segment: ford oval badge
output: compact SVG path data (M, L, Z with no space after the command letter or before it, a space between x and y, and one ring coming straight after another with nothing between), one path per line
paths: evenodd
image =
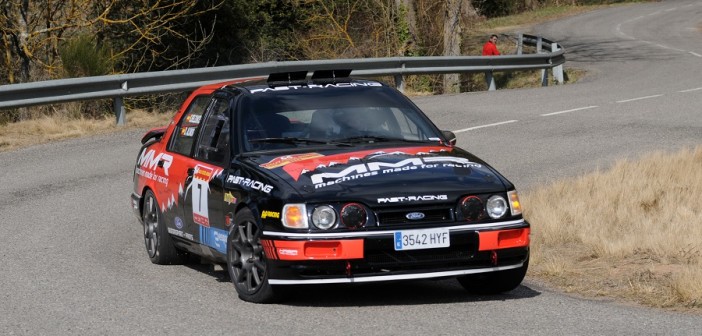
M420 220L424 218L425 218L425 214L421 212L410 212L412 213L407 213L405 217L409 220Z

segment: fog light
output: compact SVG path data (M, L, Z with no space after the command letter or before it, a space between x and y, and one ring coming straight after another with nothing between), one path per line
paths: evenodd
M365 209L361 204L355 203L348 203L342 208L341 213L341 221L347 228L354 229L362 227L366 224L367 220L367 213Z
M459 208L464 219L470 221L474 221L482 219L485 215L483 202L479 197L475 196L466 196L461 200Z

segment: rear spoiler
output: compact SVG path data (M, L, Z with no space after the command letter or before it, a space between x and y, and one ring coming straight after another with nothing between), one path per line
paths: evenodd
M158 127L160 128L155 128L150 130L142 137L141 142L142 144L146 144L148 142L152 140L157 141L161 139L165 133L167 129L167 127Z

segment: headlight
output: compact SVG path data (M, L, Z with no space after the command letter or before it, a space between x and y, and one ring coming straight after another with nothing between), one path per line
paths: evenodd
M520 215L522 212L521 204L516 190L514 190L507 193L510 204L511 215L514 216Z
M489 216L493 219L497 219L502 217L506 212L508 208L508 204L504 198L500 196L494 195L489 198L486 205L486 209Z
M479 197L475 196L466 196L461 200L459 208L462 215L465 220L472 221L481 220L484 216L484 206L482 201Z
M341 221L347 228L354 229L362 227L366 224L368 218L367 213L365 209L361 204L355 203L349 203L344 205L341 211Z
M336 221L337 217L336 212L332 207L327 205L317 206L314 210L312 214L312 222L316 227L320 229L327 230L332 228L336 225Z
M304 229L308 228L308 223L306 207L304 204L286 204L283 208L282 224L286 227L296 229Z

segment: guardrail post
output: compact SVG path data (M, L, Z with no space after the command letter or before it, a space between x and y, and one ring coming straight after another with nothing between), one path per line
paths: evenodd
M116 118L116 124L119 126L127 125L126 124L125 109L122 97L115 97L113 103L113 107Z
M399 91L404 93L404 87L403 76L400 74L394 76L395 83L396 87Z
M541 78L542 86L544 87L548 86L548 73L547 69L542 69L541 72ZM537 54L543 52L542 47L543 49L543 40L541 36L537 36L536 51Z
M554 79L556 80L559 85L562 85L564 81L563 69L563 65L558 65L552 69ZM555 52L559 50L559 47L557 43L552 43L551 46L551 52Z
M523 51L523 37L524 39L523 33L519 32L517 42L517 55L522 55Z
M541 72L541 79L542 87L547 87L548 85L548 72L546 69L542 69Z
M401 65L402 72L398 74L394 75L395 84L397 89L401 92L404 93L405 86L404 84L402 71L403 73L405 68L405 64L404 61Z
M485 71L485 76L486 84L488 88L488 91L495 91L496 89L495 78L494 80L493 72L492 70L489 70Z

